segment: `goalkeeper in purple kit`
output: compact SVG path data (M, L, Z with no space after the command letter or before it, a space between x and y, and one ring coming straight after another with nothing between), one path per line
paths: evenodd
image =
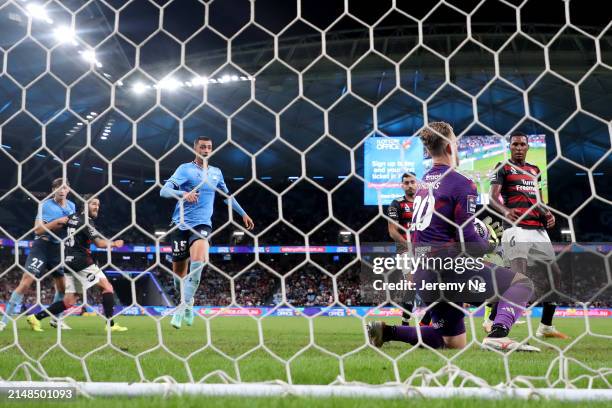
M414 277L417 293L429 305L433 326L429 327L390 326L382 322L370 322L366 327L371 344L379 348L387 341L402 341L413 345L424 344L433 348L464 348L467 342L464 320L465 314L460 305L473 294L465 292L439 292L428 288L443 283L466 282L473 279L486 283L487 292L480 295L480 301L470 298L468 303L481 303L495 295L500 297L498 312L492 330L482 343L485 348L499 350L536 351L540 349L508 339L509 331L522 312L533 293L533 283L525 275L484 262L481 268L466 268L462 271L435 269L421 267L416 270ZM452 256L455 260L458 255L467 253L470 257L480 257L492 251L492 243L484 239L477 232L474 221L477 196L476 185L470 180L453 169L459 165L457 139L450 124L442 122L433 122L420 132L420 138L432 158L433 166L424 176L414 199L414 214L411 226L411 239L414 252L432 257ZM495 232L491 230L491 236L495 238Z

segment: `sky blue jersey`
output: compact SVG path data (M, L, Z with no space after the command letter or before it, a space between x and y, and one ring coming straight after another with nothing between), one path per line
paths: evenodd
M190 203L184 200L178 200L172 216L172 220L173 224L178 225L180 230L185 230L202 224L212 226L211 218L213 213L215 194L217 188L227 194L230 193L225 183L222 172L219 168L209 165L207 169L201 167L193 161L179 166L167 182L172 184L176 190L183 192L189 192L196 189L199 194L199 200L195 203ZM232 199L232 206L241 216L245 214L244 210L238 204L235 199Z
M56 201L51 198L43 200L39 207L36 221L41 220L45 223L48 223L62 217L73 215L76 211L76 206L71 200L65 200L65 203L63 207L59 205ZM37 236L34 238L49 237L51 242L60 243L57 239L53 238L46 230L43 234ZM56 235L60 235L57 231Z

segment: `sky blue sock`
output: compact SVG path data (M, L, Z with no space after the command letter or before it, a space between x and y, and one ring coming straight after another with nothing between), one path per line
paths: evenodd
M2 322L6 324L7 322L8 324L8 316L13 314L15 311L19 309L23 300L23 295L18 293L15 291L13 291L6 307L5 314L3 315Z
M184 282L185 286L185 295L184 300L186 304L190 304L192 302L195 292L196 292L200 282L202 270L204 266L204 262L195 261L190 263L190 270Z
M174 275L173 280L174 287L179 296L179 300L180 299L181 291L181 278L176 275Z
M51 303L55 303L59 301L63 300L64 297L64 293L62 293L56 290L56 291L54 295L53 302Z

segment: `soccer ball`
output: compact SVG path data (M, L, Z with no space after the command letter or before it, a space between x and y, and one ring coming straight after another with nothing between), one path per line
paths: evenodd
M474 227L476 231L481 238L485 240L489 240L489 231L485 223L481 220L475 217L474 222Z

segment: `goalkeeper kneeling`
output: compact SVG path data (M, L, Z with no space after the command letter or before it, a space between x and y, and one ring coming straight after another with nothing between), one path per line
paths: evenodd
M398 341L437 349L442 348L462 349L467 343L467 339L464 320L466 313L462 306L465 303L480 305L486 300L500 295L498 312L491 331L483 341L483 348L503 351L508 350L539 352L538 348L510 339L508 335L513 325L520 316L533 292L533 282L524 275L493 264L483 259L484 255L494 252L499 242L498 235L501 231L501 226L494 224L489 217L483 221L476 220L463 228L465 247L449 249L449 245L418 244L430 259L458 260L465 253L480 260L477 266L462 268L418 267L414 277L417 293L428 306L433 323L431 327L412 327L388 325L380 321L368 322L366 329L371 344L378 348L388 341ZM481 287L486 288L480 293L470 290L469 281L483 283Z

